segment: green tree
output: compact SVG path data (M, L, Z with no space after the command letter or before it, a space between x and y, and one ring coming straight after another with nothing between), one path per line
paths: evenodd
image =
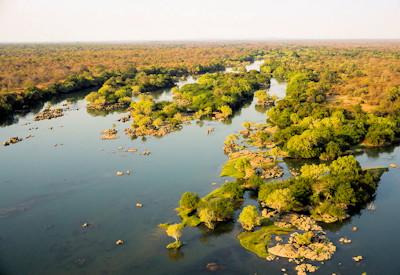
M196 209L200 200L198 194L191 192L187 192L183 193L179 202L179 207L183 210L192 211Z
M171 224L173 225L168 225L166 229L166 234L170 237L174 238L175 240L175 242L168 244L167 247L169 249L177 249L181 247L182 246L182 242L180 240L182 233L183 225L181 224Z
M233 112L231 108L228 105L224 105L220 107L219 109L221 112L224 119L225 117L225 119L230 117L231 116Z
M239 220L239 222L245 230L249 231L253 230L254 227L260 225L260 218L256 207L252 205L247 205L249 206L245 206L239 216L238 222Z
M278 189L269 194L266 199L265 202L268 207L278 210L280 212L284 212L292 210L292 209L294 205L295 199L292 194L291 190L289 188L286 188L282 189Z

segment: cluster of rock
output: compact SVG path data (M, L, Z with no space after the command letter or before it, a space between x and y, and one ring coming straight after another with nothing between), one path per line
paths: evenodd
M215 128L213 127L211 127L207 129L207 135L209 135L215 131Z
M336 250L335 245L327 238L325 233L315 220L308 216L296 214L288 214L280 217L273 212L267 213L268 211L262 215L264 216L275 217L274 225L284 228L291 228L297 230L288 236L286 244L280 236L275 236L275 244L268 248L269 255L266 260L272 260L280 258L288 258L288 262L293 262L297 264L295 268L298 275L304 275L315 271L319 268L306 262L306 260L315 261L325 261L331 259Z
M284 171L283 170L280 166L276 165L275 166L265 169L264 168L261 172L261 177L265 179L279 178L283 176L284 175Z
M339 240L340 243L345 244L349 244L353 242L349 239L345 237L341 237Z
M213 112L212 116L212 120L223 121L227 120L230 117L228 117L224 114L221 112Z
M44 120L48 120L64 116L63 109L59 108L46 108L41 112L40 112L34 116L34 120L37 121Z
M315 266L307 263L303 263L305 264L301 264L295 267L295 271L296 270L298 275L306 275L308 273L312 273L316 271L317 271L318 267Z
M141 154L141 155L146 156L148 156L152 153L150 151L146 149L147 150L144 150Z
M118 171L116 172L116 176L122 176L126 174L126 175L130 175L131 173L130 169L129 171L128 169L125 173L122 171Z
M122 123L128 122L131 118L132 117L128 114L127 116L124 116L117 120L120 122L124 122Z
M250 163L251 167L251 171L246 171L246 179L255 174L259 176L264 179L281 178L284 174L283 169L278 165L277 165L275 159L267 155L263 152L254 152L247 150L242 150L242 151L231 153L229 156L230 159L236 159L234 158L244 157L248 159Z
M281 257L295 259L306 259L314 261L325 261L330 259L333 255L336 250L336 248L333 243L329 241L324 232L320 231L316 232L313 232L312 238L310 244L305 244L299 243L297 237L300 233L296 232L290 235L288 243L284 244L278 244L272 247L268 248L268 252L276 256Z
M4 146L8 146L14 144L15 144L23 140L23 139L16 136L17 137L11 137L7 140L4 142L3 143Z
M87 109L91 110L104 111L113 111L123 109L128 107L129 105L129 103L119 102L118 103L114 103L112 104L108 103L102 104L89 104L87 105Z
M107 129L102 131L101 133L102 135L101 134L101 139L105 140L109 140L116 139L117 137L118 130L117 130L113 128L109 129Z
M259 99L256 103L257 106L267 107L271 107L275 106L275 99L271 97L269 98L268 98L264 100L260 101Z
M246 147L242 145L240 145L235 142L231 141L232 142L226 142L225 141L223 151L224 149L224 154L228 155L244 150Z
M172 126L173 125L167 125L157 128L148 128L144 127L132 128L127 128L124 130L125 134L132 138L134 138L148 136L162 137L172 132L177 130L177 128Z

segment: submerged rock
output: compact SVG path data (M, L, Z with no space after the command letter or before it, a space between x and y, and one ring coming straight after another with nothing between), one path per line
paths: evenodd
M291 224L295 227L300 230L307 231L320 231L322 230L321 226L318 225L315 220L308 216L295 214L290 214L285 216L280 220Z
M339 240L340 243L345 244L349 244L353 242L349 239L345 237L341 237Z
M151 154L152 153L148 150L144 150L142 153L143 156L147 156Z
M217 271L221 269L221 266L214 262L210 263L209 262L206 266L206 269L209 271Z
M131 117L130 115L126 115L128 116L124 116L117 120L120 122L123 122L124 123L129 121Z
M116 176L123 176L124 174L125 173L121 171L117 171L116 174Z
M7 140L4 142L3 143L4 146L8 146L14 144L15 144L22 141L23 139L16 136L17 137L11 137Z
M90 226L90 224L86 222L81 225L82 228L86 228Z
M363 260L363 256L359 255L360 256L355 256L351 258L356 262L359 262Z
M119 239L120 240L118 240L114 243L119 246L124 244L124 241Z
M116 139L117 137L117 133L119 132L115 129L111 128L112 129L107 129L102 131L102 134L101 139L105 140L109 140Z
M317 271L318 267L310 264L301 264L297 266L296 265L295 270L296 270L298 275L306 275L308 273L312 273L316 271Z
M41 112L37 114L34 116L34 120L37 121L56 118L63 116L63 109L59 108L53 108L55 109L47 108Z
M276 256L275 256L271 254L267 256L266 259L268 261L272 261L276 259Z

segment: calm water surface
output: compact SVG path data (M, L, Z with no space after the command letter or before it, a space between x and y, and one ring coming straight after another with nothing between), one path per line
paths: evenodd
M33 114L29 114L14 124L0 128L0 141L12 136L24 137L32 133L32 138L11 146L0 148L0 274L202 274L207 272L205 267L208 262L215 262L223 266L218 274L281 274L280 269L285 266L294 275L293 266L285 262L268 262L242 249L236 239L240 226L234 223L219 226L215 232L210 232L203 228L189 228L184 230L183 241L187 244L178 252L167 251L164 246L172 240L156 227L160 223L178 221L174 210L181 194L186 191L194 191L203 196L215 188L211 183L216 181L219 185L225 180L218 176L226 157L223 153L223 141L227 135L239 130L244 121L265 121L265 114L256 110L254 102L243 108L229 123L205 122L202 126L195 123L162 138L149 138L145 141L128 139L121 131L130 125L116 121L123 115L117 113L101 116L94 116L86 111L83 95L77 94L70 98L73 107L62 118L37 122L33 122ZM400 207L400 169L392 169L382 177L375 203L376 211L363 210L344 224L330 226L328 233L339 248L333 259L320 267L319 274L360 274L365 271L369 274L399 274L400 264L397 260L397 251L400 241L396 234L400 229L400 219L397 211ZM357 157L364 166L387 165L392 162L400 164L399 147L393 147L382 150L372 150ZM119 131L119 139L111 141L100 140L100 133L103 129L110 128L113 123ZM270 90L279 96L283 96L285 87L273 80ZM352 239L354 243L345 246L338 244L338 240L342 235ZM352 263L351 256L363 255L366 260L359 264ZM117 170L131 170L133 174L120 177L114 176ZM117 239L125 239L126 245L118 247L114 244ZM139 153L129 153L125 151L129 147L139 148ZM80 229L83 222L93 224L87 230ZM139 155L145 148L153 153L149 156ZM215 127L215 132L210 135L205 134L208 127ZM353 225L359 226L359 232L350 232ZM135 208L136 201L144 204L143 208ZM255 203L247 193L246 203ZM170 95L166 92L160 95L167 100ZM55 105L63 105L64 100Z

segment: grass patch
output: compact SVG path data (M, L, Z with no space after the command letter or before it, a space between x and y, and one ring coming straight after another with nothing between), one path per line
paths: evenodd
M274 225L262 226L259 230L252 232L243 232L238 235L239 243L240 241L241 246L257 255L262 258L266 258L269 254L267 248L270 242L272 235L279 235L291 233L292 229L284 228L279 227Z

